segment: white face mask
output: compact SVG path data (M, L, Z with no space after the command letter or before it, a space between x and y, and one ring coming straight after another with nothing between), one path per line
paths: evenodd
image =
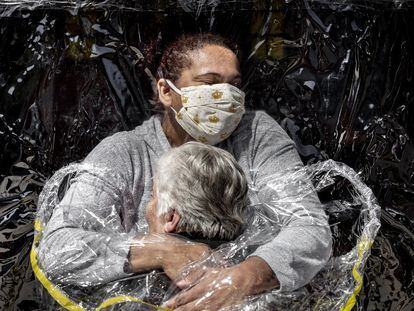
M214 145L228 138L238 125L245 111L244 106L245 93L236 87L226 83L185 87L180 90L170 81L166 80L168 84L177 94L181 95L182 107L178 113L172 108L175 113L175 117L177 121L184 130L195 139L203 143Z

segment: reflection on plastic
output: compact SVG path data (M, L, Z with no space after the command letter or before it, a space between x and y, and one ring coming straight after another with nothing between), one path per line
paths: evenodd
M360 179L352 169L343 164L330 160L314 164L294 172L289 172L276 176L269 176L266 186L283 195L292 185L301 187L303 181L309 175L318 193L326 192L339 182L347 182L346 189L353 195L349 198L339 198L325 202L323 206L330 217L331 227L336 239L340 240L342 235L347 236L350 241L351 249L345 250L338 244L325 268L306 287L292 293L271 292L249 298L240 305L230 306L225 310L254 310L258 308L267 310L282 309L303 310L305 306L316 307L320 310L351 310L355 303L355 298L362 286L362 277L370 249L380 225L380 209L372 192ZM60 201L71 178L81 171L90 171L103 177L111 173L109 169L80 165L70 165L58 171L46 184L39 200L39 208L36 226L35 242L31 254L31 262L36 275L50 295L43 295L45 301L44 306L50 306L48 310L54 310L57 306L50 301L51 297L62 306L68 309L79 310L91 310L122 303L121 310L131 310L137 305L156 309L178 291L171 281L162 273L154 271L150 273L134 275L125 280L116 281L93 288L88 287L88 277L85 276L85 284L74 284L71 275L58 271L65 271L67 266L73 265L73 257L63 261L61 255L49 254L55 262L47 264L54 278L37 263L38 249L42 242L42 231L48 226L54 208ZM183 272L184 276L192 271L201 271L236 264L244 260L257 247L264 244L277 235L283 224L279 223L279 215L286 212L283 207L287 202L296 202L302 198L281 195L282 199L255 206L250 206L247 229L234 241L223 244L205 259L189 265ZM101 212L92 215L99 223L110 224L99 229L108 234L121 234L110 225L117 216L117 211L111 211L104 219ZM351 232L342 230L341 216L354 214ZM87 228L91 211L86 211L89 215L77 218L77 226ZM233 285L230 279L217 287ZM313 190L310 188L297 191L305 194ZM316 218L312 225L318 226L319 222ZM69 238L67 248L71 251L71 244ZM93 252L94 250L83 249L82 252ZM112 269L109 264L101 269ZM136 233L143 232L143 228L138 228ZM296 214L291 217L302 217Z

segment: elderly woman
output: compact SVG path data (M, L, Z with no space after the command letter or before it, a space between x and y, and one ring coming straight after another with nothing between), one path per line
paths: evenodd
M272 175L282 174L285 169L292 170L303 167L293 142L275 121L264 112L244 111L244 93L240 90L241 80L238 59L230 44L218 36L206 34L181 37L164 51L159 69L157 85L159 105L163 108L162 113L153 116L132 131L118 133L103 140L86 158L83 162L110 168L120 177L125 186L119 195L115 195L119 178L108 178L104 180L87 174L78 174L62 201L56 208L44 233L43 249L60 254L61 260L69 263L58 273L66 273L74 283L94 285L124 278L129 275L126 266L135 272L162 268L173 280L187 263L203 257L209 248L201 243L186 243L167 234L162 239L136 235L135 228L145 226L145 208L151 199L153 167L162 154L189 141L196 140L228 151L235 157L255 191L249 191L249 200L254 204L270 204L279 198L297 196L297 200L284 202L283 209L278 216L281 228L279 233L273 240L257 249L254 254L239 264L229 267L206 270L206 274L194 281L190 277L177 285L186 289L167 302L167 306L179 310L216 310L239 301L248 296L276 288L282 291L290 291L305 285L325 264L331 252L331 235L326 216L315 193L309 192L301 193L301 188L293 187L290 194L278 193L267 184ZM117 217L105 225L113 230L97 230L102 224L97 219L112 214L115 209ZM40 263L47 271L53 271L53 263L42 257L40 248ZM81 209L89 211L84 215L90 215L86 222L78 222L78 214ZM60 252L62 244L71 245L70 251ZM133 193L120 201L122 193Z
M232 155L221 149L195 142L189 142L179 147L174 148L163 155L158 162L154 182L153 196L146 210L146 218L150 233L177 233L193 239L201 239L214 245L218 242L231 241L240 234L244 222L243 211L248 206L247 181L243 171Z

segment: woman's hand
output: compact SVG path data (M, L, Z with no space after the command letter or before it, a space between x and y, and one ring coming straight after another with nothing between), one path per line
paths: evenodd
M178 286L187 288L181 292L167 302L165 306L171 309L179 311L216 310L242 302L246 297L260 293L270 289L278 287L279 283L273 272L264 260L258 257L250 257L245 261L238 265L227 268L212 268L204 270L204 275L200 275L200 270L196 270L193 275L189 275L183 280L177 283Z
M165 254L162 261L162 268L167 275L171 280L176 281L185 267L189 265L190 263L202 260L202 259L207 257L210 253L210 248L206 244L188 241L189 240L183 240L178 238L174 238L174 240L171 240L168 246L169 250Z
M174 280L178 277L185 266L192 262L200 260L210 254L210 250L208 246L202 243L198 243L190 241L167 234L145 234L137 237L130 248L129 259L129 272L142 272L154 269L163 269L164 271L170 279Z

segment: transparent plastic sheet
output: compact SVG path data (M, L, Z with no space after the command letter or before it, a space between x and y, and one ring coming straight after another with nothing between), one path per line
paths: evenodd
M203 11L226 7L228 9L232 9L236 10L241 9L267 9L271 2L248 0L169 0L165 1L161 0L155 0L150 2L145 0L131 1L123 0L119 1L113 0L100 0L102 1L90 0L85 1L79 0L25 0L21 1L11 0L1 0L0 5L4 10L2 15L9 15L15 10L27 9L32 10L41 8L56 9L64 9L69 10L76 14L79 10L98 9L141 11L159 10L167 7L181 9L187 12L199 14ZM397 9L404 8L407 4L411 4L414 0L338 0L334 1L320 0L313 0L309 3L318 3L332 5L342 5L349 6L354 5L369 8L377 6L378 4ZM287 3L294 1L284 1Z
M289 2L241 1L177 1L170 4L153 1L144 3L148 7L141 7L117 1L117 9L108 1L92 2L101 12L85 11L87 1L26 1L22 2L0 1L1 12L0 51L4 61L0 63L0 143L4 147L0 162L1 174L1 307L28 311L36 308L36 298L32 297L33 278L29 263L37 198L47 177L63 165L82 158L104 137L120 130L131 129L149 116L151 91L148 69L153 72L151 49L147 50L148 43L159 35L168 41L171 34L202 29L220 32L242 43L241 48L250 59L245 65L244 79L248 89L249 103L252 108L264 109L279 121L294 140L305 164L332 157L353 167L373 190L382 206L382 227L373 246L373 254L368 260L364 284L357 307L372 310L404 310L412 306L413 255L414 246L413 229L413 126L413 43L411 33L413 22L412 1L335 1L293 1ZM232 5L233 11L221 10L220 3ZM134 16L132 12L141 12L145 14ZM96 53L90 54L93 43Z
M268 177L266 186L279 195L271 202L249 207L246 217L248 225L246 230L233 241L222 244L203 260L191 264L182 272L184 277L189 271L218 268L224 265L230 266L241 262L251 255L253 250L274 238L283 226L280 220L280 215L289 211L285 206L303 201L303 197L284 195L291 192L290 187L297 187L297 192L305 196L314 191L313 187L302 181L310 178L317 192L321 194L332 189L335 183L342 183L350 197L340 197L323 203L323 207L330 218L331 228L337 238L342 236L347 238L347 245L336 243L331 257L326 265L306 287L294 292L272 292L252 297L242 304L226 307L225 310L274 310L279 309L302 310L310 308L321 310L348 310L355 303L354 299L361 287L363 274L370 249L380 225L380 209L372 192L360 179L352 169L343 164L329 160L312 165L296 171L287 171L283 174ZM162 271L156 271L132 275L126 280L112 282L93 287L88 276L84 275L81 282L68 271L68 266L88 264L75 257L67 258L63 252L79 252L84 253L95 252L86 245L74 250L69 238L66 246L62 246L62 254L47 254L44 250L41 256L51 256L53 262L48 263L49 271L45 271L38 259L38 250L42 243L42 234L47 227L55 206L59 204L72 178L81 172L105 177L112 173L110 169L95 167L90 165L74 164L61 169L47 182L39 199L39 208L35 225L36 230L34 247L31 256L31 261L36 275L50 295L44 295L44 305L49 311L57 308L56 301L67 307L78 306L87 310L101 309L105 305L127 310L141 308L155 309L177 292L177 288ZM112 237L120 235L125 243L129 243L125 233L120 233L119 228L112 226L118 216L119 211L112 207L113 211L88 211L76 216L76 227L90 228L90 217L102 225L100 232ZM135 235L148 232L146 226L137 226L132 229ZM128 197L125 193L126 186L120 177L118 193ZM63 208L62 213L70 215L74 206L66 201L67 209ZM312 226L324 225L316 218L310 222ZM219 284L219 286L232 286L232 280L227 280L226 284ZM303 217L299 213L290 216L294 218ZM110 263L101 269L112 269ZM94 273L100 271L90 271L92 278ZM346 228L352 222L352 229ZM102 209L111 209L105 205Z

